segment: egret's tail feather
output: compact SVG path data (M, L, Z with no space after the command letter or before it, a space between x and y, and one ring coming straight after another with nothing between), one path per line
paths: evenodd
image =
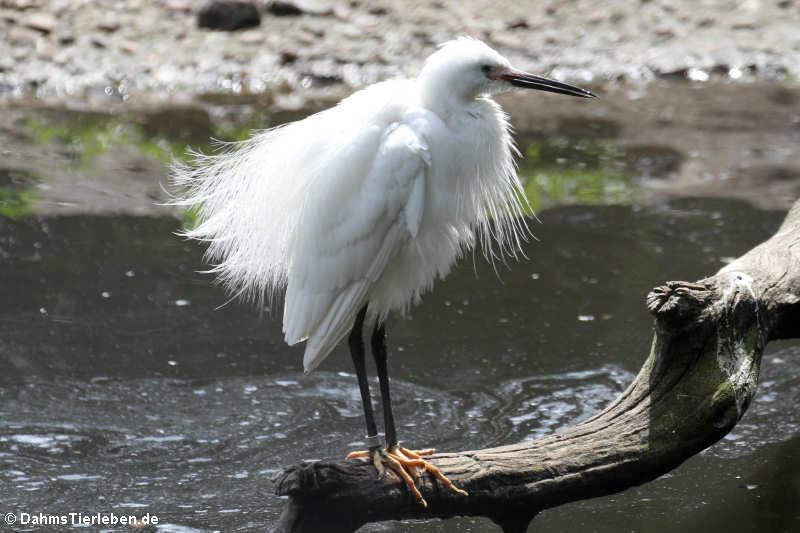
M205 256L214 265L210 270L231 293L260 304L277 296L286 282L291 255L292 242L301 213L305 194L316 172L308 151L317 148L305 140L309 137L305 120L291 125L260 132L248 140L236 143L217 143L218 151L211 155L191 152L191 163L172 165L171 182L175 192L169 204L195 210L198 224L181 232L183 236L209 243Z

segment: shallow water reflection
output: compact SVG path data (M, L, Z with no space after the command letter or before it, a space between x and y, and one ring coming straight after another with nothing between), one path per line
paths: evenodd
M175 220L137 217L65 216L0 220L0 414L0 460L4 510L57 513L75 511L154 513L163 521L158 531L262 531L281 511L270 480L283 466L300 461L336 457L363 445L363 416L349 358L341 347L310 376L300 373L300 350L283 346L278 319L262 320L254 310L235 302L216 310L227 298L200 270L201 248L174 237ZM541 241L528 246L529 261L498 267L500 281L483 259L467 260L405 320L391 319L389 329L395 410L401 439L410 445L455 450L506 444L551 433L590 416L616 397L634 377L649 349L652 323L643 306L647 290L667 279L698 279L772 234L783 214L759 210L733 200L678 200L646 207L569 207L542 212L535 230ZM675 509L682 509L679 530L700 531L694 524L734 524L741 530L790 531L799 524L800 432L800 345L786 342L769 346L757 395L742 423L721 442L655 482L610 497L573 504L542 513L532 527L557 531L673 531ZM487 519L371 525L366 531L497 531Z

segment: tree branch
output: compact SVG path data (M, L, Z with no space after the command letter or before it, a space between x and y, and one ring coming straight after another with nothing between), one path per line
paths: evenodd
M444 488L425 475L419 487L429 506L418 505L403 485L393 479L378 479L370 461L323 461L290 467L276 478L276 493L289 497L274 533L326 533L351 532L367 522L415 518L445 518L459 515L488 516L506 532L524 532L532 518L542 510L577 500L614 493L659 477L723 437L741 419L755 392L763 348L770 339L800 337L800 199L793 207L775 235L710 277L694 283L669 282L649 293L646 305L655 318L655 332L650 353L637 377L624 393L602 412L564 431L528 442L494 448L435 455L431 461L458 486L470 492L466 498Z

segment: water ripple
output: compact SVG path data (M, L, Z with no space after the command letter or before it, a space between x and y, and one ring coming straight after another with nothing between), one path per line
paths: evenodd
M365 444L360 397L352 374L318 372L307 377L296 373L257 377L233 377L214 380L139 379L125 380L96 379L89 382L29 383L0 389L0 416L5 422L0 429L0 472L9 489L2 502L13 508L98 512L127 508L159 515L165 531L244 530L276 520L281 501L267 496L272 492L271 478L286 465L305 460L339 457ZM635 377L632 373L612 364L593 369L502 380L464 383L459 391L448 392L399 380L392 381L398 433L405 444L415 447L434 446L445 451L481 448L532 439L564 429L596 413L617 397ZM762 443L775 442L800 430L798 415L784 405L800 390L800 367L794 363L800 348L791 348L766 357L759 393L743 422L725 439L706 453L738 457ZM180 506L192 501L191 512Z
M471 403L466 409L471 432L476 437L468 444L474 447L493 446L534 439L561 430L593 415L614 400L628 385L633 379L633 374L613 364L594 369L558 374L530 376L503 381L486 389L472 392L469 399Z
M186 514L178 506L185 501L197 502L195 513L214 510L214 516L203 517L199 522L228 532L244 526L242 509L268 514L259 523L275 520L280 501L268 498L265 510L264 492L271 492L270 478L284 466L304 460L341 457L354 447L363 446L363 425L360 396L353 376L320 372L313 375L288 374L278 376L201 380L144 379L120 381L101 379L89 382L31 383L2 389L0 415L6 424L0 429L0 468L12 488L3 501L13 508L100 512L136 505L136 510L158 514L175 531L191 531L192 523L176 525ZM428 446L451 437L458 426L458 401L444 393L396 380L392 385L399 430L405 442Z

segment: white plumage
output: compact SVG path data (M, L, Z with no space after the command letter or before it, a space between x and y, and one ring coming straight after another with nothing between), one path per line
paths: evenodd
M382 321L391 310L404 311L432 286L436 277L446 277L455 261L480 240L486 255L492 258L515 255L529 234L524 215L527 207L515 167L507 117L489 95L509 88L514 71L504 58L480 41L463 38L445 44L427 60L417 79L384 81L356 93L332 108L296 122L258 133L245 142L228 144L216 155L196 154L194 163L173 169L173 183L182 191L173 203L198 209L199 225L184 232L187 237L208 241L207 255L219 279L232 293L260 301L278 296L285 287L283 329L288 345L305 340L304 369L311 372L350 330L358 310L368 302L371 317Z

